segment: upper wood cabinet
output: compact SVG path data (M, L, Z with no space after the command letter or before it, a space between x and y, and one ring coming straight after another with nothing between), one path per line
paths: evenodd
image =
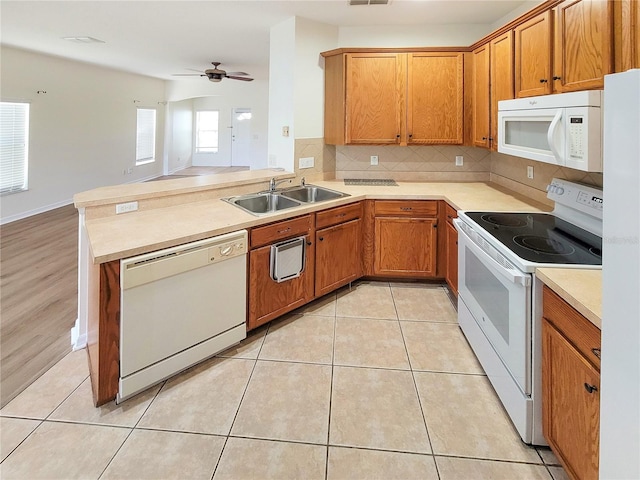
M502 100L514 99L514 38L513 31L510 30L495 38L490 43L490 72L491 84L490 88L491 108L491 127L490 131L491 149L497 151L498 141L498 102Z
M486 44L479 47L472 52L472 68L473 72L472 95L472 109L473 113L472 132L472 141L474 146L490 148L490 125L491 121L490 96L490 44Z
M553 93L604 88L604 75L613 72L613 27L614 11L613 2L609 0L565 0L554 8L518 25L514 28L515 42L515 92L517 98Z
M517 98L541 95L551 93L552 84L551 73L552 20L551 11L547 11L515 27L514 31L515 41L515 94Z
M401 54L370 53L346 54L346 83L345 104L346 110L344 144L393 144L400 143L402 125L405 112L406 68L406 56Z
M561 92L604 88L604 75L613 73L613 2L606 0L566 0L554 8L555 34L554 43L553 92Z
M354 53L337 51L325 53L325 143L338 145L349 144L462 144L463 138L463 54L455 52L412 52L406 53L374 52Z
M635 68L640 68L640 0L619 0L614 2L614 46L615 72L621 72Z
M408 91L407 126L406 144L462 144L463 140L463 53L424 52L426 53L408 53Z
M473 83L472 87L473 103L472 139L473 145L497 150L497 127L498 101L514 98L513 47L513 32L510 30L472 51L473 65Z

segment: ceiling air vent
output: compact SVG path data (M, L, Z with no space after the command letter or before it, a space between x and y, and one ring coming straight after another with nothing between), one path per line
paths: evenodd
M349 5L385 5L389 3L389 0L349 0Z

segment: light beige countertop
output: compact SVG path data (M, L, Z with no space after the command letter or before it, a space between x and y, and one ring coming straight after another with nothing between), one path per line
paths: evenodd
M601 329L602 305L602 271L590 269L550 268L540 268L536 270L536 277L549 287L568 303L596 326Z
M147 210L141 210L103 218L87 219L85 225L93 260L97 264L120 259L267 223L366 199L426 199L445 200L459 210L520 211L550 211L549 207L494 184L478 182L472 183L422 183L398 182L398 186L345 186L342 180L313 182L314 184L347 193L351 196L329 201L301 206L262 216L254 216L217 198ZM117 201L127 201L134 197L116 198L117 187L107 187L76 195L76 207L91 201L96 205ZM159 197L166 194L161 185L153 187ZM100 191L108 196L107 200L100 198ZM150 190L143 195L153 196L154 192ZM181 184L178 188L192 188ZM148 182L158 184L164 182Z

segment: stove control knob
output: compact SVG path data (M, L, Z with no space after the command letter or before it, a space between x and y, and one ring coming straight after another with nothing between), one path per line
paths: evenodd
M561 195L564 194L564 188L559 186L557 188L556 186L555 192L557 195Z

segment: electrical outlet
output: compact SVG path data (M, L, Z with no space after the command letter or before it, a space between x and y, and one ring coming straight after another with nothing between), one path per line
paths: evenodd
M120 214L134 211L138 210L138 204L137 200L132 202L123 203L119 204L116 204L116 214Z
M127 170L127 174L132 174L133 172L133 168L131 167L130 166Z
M455 165L458 166L463 166L463 156L459 155L455 157Z
M377 155L374 155L370 156L370 164L373 165L377 165L379 164L379 160Z
M299 158L299 168L301 169L310 168L314 167L314 157L302 157L304 158Z
M268 159L268 166L271 167L277 167L277 156L274 154L269 154Z
M534 167L532 166L527 166L527 178L529 179L533 179L534 177Z
M282 129L282 136L285 137L289 137L289 126L283 126Z

